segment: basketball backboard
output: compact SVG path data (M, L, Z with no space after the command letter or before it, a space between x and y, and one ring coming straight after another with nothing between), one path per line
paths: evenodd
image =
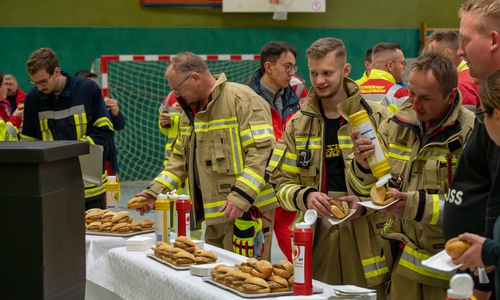
M223 0L222 3L223 13L253 13L274 12L275 8L270 2L270 0ZM326 10L325 0L280 0L281 4L286 6L288 12L300 12L304 13L307 12L311 13L321 12L325 12Z

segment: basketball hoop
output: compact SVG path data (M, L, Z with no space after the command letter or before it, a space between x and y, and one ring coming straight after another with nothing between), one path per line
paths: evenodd
M291 1L292 0L269 0L274 9L273 21L274 20L284 21L288 19L287 18L288 8Z

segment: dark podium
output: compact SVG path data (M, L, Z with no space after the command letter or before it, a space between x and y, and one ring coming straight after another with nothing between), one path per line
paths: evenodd
M0 142L0 207L1 213L0 224L0 299L84 299L86 282L84 216L85 205L83 180L78 156L90 153L88 142L70 141L57 141L49 142L33 141L31 142Z

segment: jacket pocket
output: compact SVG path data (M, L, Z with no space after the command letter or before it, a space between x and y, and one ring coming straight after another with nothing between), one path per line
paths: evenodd
M87 126L87 118L85 117L85 113L80 113L82 114L76 114L72 115L67 118L68 122L75 130L76 135L76 139L79 140L86 134Z

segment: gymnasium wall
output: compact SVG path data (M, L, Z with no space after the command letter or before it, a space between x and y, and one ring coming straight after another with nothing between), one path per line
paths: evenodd
M402 44L406 57L416 57L419 50L419 24L424 21L431 27L458 27L457 11L463 0L436 1L432 0L407 1L387 0L370 1L364 0L326 0L327 13L290 13L287 21L273 21L271 13L262 14L252 13L222 13L222 8L202 7L142 7L139 0L23 0L19 1L0 1L0 35L2 43L0 50L0 70L6 73L12 73L18 77L22 89L30 89L24 64L32 51L45 46L53 48L59 56L62 69L72 73L80 69L88 69L93 60L103 54L150 54L173 53L187 50L202 54L217 53L258 53L263 44L271 40L285 41L295 47L301 53L297 62L300 68L298 74L307 79L307 65L304 57L305 49L317 38L331 36L340 38L345 42L348 52L348 60L353 66L350 78L357 78L362 75L365 50L380 41L388 41Z

